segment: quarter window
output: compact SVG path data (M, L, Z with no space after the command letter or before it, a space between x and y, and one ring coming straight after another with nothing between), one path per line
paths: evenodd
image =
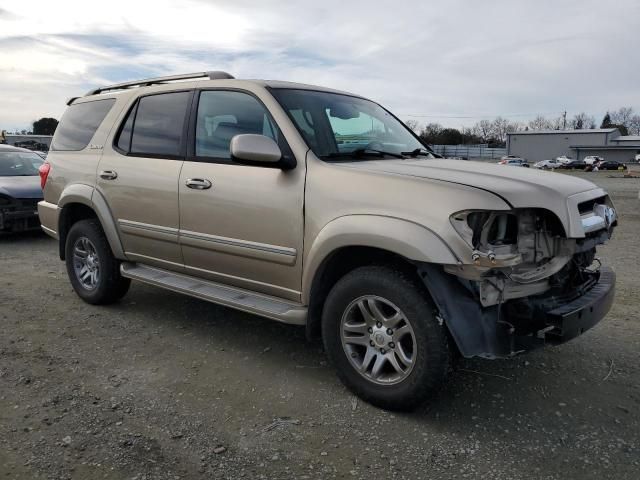
M231 91L202 91L199 99L196 122L195 145L195 156L230 160L230 141L236 134L259 134L267 136L278 142L281 135L265 109L253 96L244 93Z
M106 99L80 103L71 105L65 112L56 131L51 146L51 150L65 151L76 151L84 149L89 143L98 128L114 104L116 99Z

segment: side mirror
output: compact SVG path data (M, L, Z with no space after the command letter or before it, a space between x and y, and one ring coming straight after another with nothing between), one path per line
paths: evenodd
M274 140L266 136L257 134L239 134L232 138L230 144L230 152L233 159L242 163L247 162L247 163L270 164L273 166L282 159L282 153L279 147Z

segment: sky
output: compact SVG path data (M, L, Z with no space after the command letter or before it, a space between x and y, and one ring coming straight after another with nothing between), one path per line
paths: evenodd
M499 0L397 1L191 0L39 0L0 0L0 130L30 129L33 121L43 116L61 117L69 97L82 95L92 88L117 82L172 74L224 69L238 78L262 78L304 82L350 91L375 100L402 118L459 128L498 115L524 122L540 114L554 118L566 109L568 116L583 111L595 116L598 124L606 111L627 105L640 112L640 2L634 0L611 2L588 0Z

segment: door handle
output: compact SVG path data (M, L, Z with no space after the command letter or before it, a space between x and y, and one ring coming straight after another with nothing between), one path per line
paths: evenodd
M109 170L106 170L99 173L100 178L107 180L113 180L117 178L117 172Z
M187 179L185 183L187 187L198 190L203 190L211 188L212 184L208 179L198 178L190 178L192 179Z

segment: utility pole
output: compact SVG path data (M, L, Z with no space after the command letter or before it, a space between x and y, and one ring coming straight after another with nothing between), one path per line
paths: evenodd
M563 130L566 130L566 117L567 113L568 112L564 111L562 117L563 115Z

